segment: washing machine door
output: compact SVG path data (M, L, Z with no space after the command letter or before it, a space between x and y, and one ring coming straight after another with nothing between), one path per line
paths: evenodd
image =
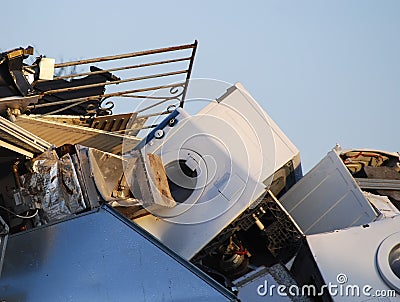
M392 288L398 292L400 292L400 232L396 232L383 240L378 249L376 259L378 270L381 276L384 280L387 285Z
M162 218L171 218L179 216L190 209L195 204L199 202L206 186L207 180L207 168L206 163L200 155L194 151L189 149L182 148L180 149L161 153L160 156L165 169L171 194L177 204L174 208L168 208L160 207L150 210L154 216Z

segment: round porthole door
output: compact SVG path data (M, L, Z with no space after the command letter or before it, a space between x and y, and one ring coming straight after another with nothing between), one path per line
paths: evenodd
M400 292L400 232L396 232L383 240L378 249L377 254L377 266L380 274L388 286Z
M206 163L199 154L189 149L180 148L181 150L165 152L160 155L164 166L171 194L177 204L175 207L163 209L161 208L156 210L153 214L163 218L169 218L176 217L184 213L200 200L205 188L207 181L207 170Z

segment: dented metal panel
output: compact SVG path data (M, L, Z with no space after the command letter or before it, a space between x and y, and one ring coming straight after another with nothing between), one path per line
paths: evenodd
M188 262L181 259L174 253L164 247L136 225L125 219L107 207L98 210L76 218L15 235L10 238L6 253L3 274L0 280L0 297L7 302L26 301L112 301L237 301L232 294Z

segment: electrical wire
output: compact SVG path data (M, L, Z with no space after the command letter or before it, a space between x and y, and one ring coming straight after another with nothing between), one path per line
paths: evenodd
M17 214L14 212L10 210L5 207L0 205L0 209L1 208L13 215L14 215L19 218L24 219L31 219L35 217L38 213L39 210L37 208L35 213L29 216L24 216Z

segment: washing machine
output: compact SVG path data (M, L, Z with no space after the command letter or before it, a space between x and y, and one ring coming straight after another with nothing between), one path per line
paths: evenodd
M333 301L400 301L400 216L394 217L358 226L327 233L316 234L307 236L307 241L313 258L326 285L333 285L333 293L331 297Z
M136 219L135 222L152 234L170 248L186 259L190 259L245 210L255 205L266 192L275 172L285 165L290 165L298 170L300 166L299 153L294 145L250 95L240 83L228 88L224 95L209 103L195 115L191 115L181 108L176 109L136 146L135 152L141 152L142 158L146 159L146 154L155 154L161 159L168 181L170 192L175 202L174 206L167 207L159 206L148 210L152 213ZM157 187L150 183L150 190L156 191ZM125 158L129 157L130 152L125 152ZM153 196L160 196L159 192L154 192ZM144 159L144 166L148 164Z

